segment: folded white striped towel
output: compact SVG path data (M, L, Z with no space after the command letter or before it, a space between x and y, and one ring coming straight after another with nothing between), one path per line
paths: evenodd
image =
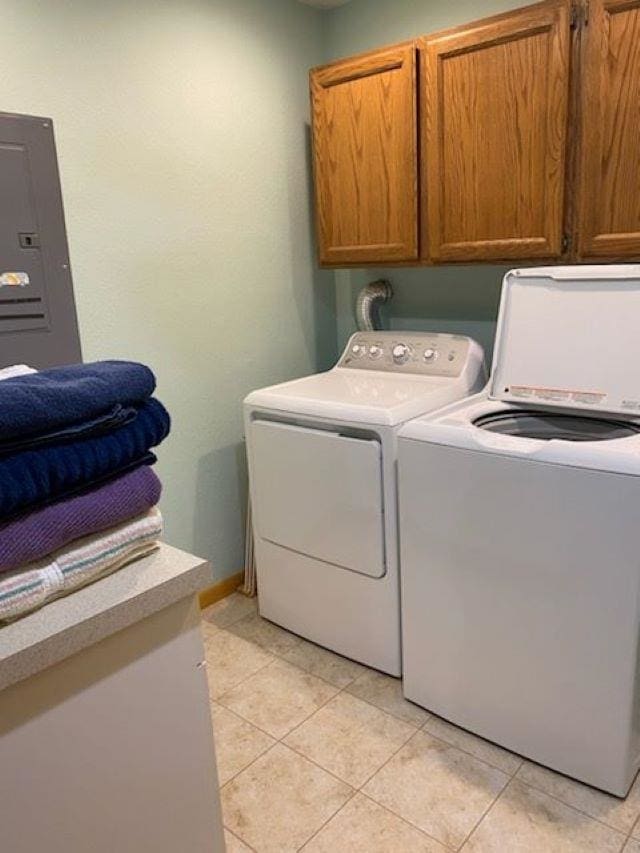
M145 514L95 535L79 539L40 561L32 563L17 571L0 575L0 621L8 621L40 607L52 599L66 595L100 578L149 553L158 547L162 531L162 515L156 507Z

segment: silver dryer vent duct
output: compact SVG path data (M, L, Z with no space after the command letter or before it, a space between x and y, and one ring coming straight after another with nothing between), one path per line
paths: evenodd
M390 282L381 279L365 285L359 292L356 305L356 318L358 329L362 331L373 331L381 328L380 317L380 305L391 299L393 295L393 291Z

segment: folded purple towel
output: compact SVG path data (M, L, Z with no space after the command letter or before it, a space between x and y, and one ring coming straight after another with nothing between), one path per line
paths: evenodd
M79 538L105 530L144 513L157 504L161 493L161 484L154 472L147 465L143 465L98 487L48 505L0 525L0 572L12 570L39 559Z

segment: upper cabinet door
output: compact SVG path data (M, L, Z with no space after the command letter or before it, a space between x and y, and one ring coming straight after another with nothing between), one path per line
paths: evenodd
M588 17L582 31L582 106L577 237L579 258L619 258L640 257L640 0L591 0L587 8Z
M403 45L314 70L310 78L311 83L316 214L320 262L338 264L417 260L417 145L415 79L416 47Z
M563 250L563 219L570 56L570 5L568 0L552 0L423 39L420 60L423 207L422 212L422 252L431 262L549 258L559 257Z

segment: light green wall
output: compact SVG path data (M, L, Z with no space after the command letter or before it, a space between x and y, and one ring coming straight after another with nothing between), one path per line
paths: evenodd
M318 273L312 255L308 156L308 67L322 60L322 13L287 0L0 0L0 110L43 115L54 118L84 356L89 360L112 357L138 359L151 365L159 377L159 395L173 415L173 434L160 451L159 472L165 484L163 503L168 541L212 559L216 577L236 571L241 567L245 467L242 449L241 400L248 390L327 366L335 356L335 307L331 273Z
M501 279L508 267L484 266L477 265L411 269L387 269L339 271L335 274L338 305L338 343L341 347L353 328L353 303L358 290L366 282L379 277L389 278L394 288L394 298L385 319L391 328L400 328L456 330L475 335L487 349L491 350ZM327 61L461 24L524 5L526 0L365 0L352 0L345 5L326 13L326 29L325 56Z
M396 292L389 320L391 327L467 329L489 343L503 268L486 267L318 272L311 237L307 71L315 64L520 5L509 0L452 3L448 0L354 0L341 8L323 12L286 0L0 0L0 110L45 115L54 118L84 356L88 359L115 357L138 359L151 365L159 377L159 394L173 414L173 434L159 452L167 540L212 559L217 578L240 569L242 558L242 511L246 488L240 402L250 389L329 366L352 327L352 301L361 284L382 274L391 279Z

